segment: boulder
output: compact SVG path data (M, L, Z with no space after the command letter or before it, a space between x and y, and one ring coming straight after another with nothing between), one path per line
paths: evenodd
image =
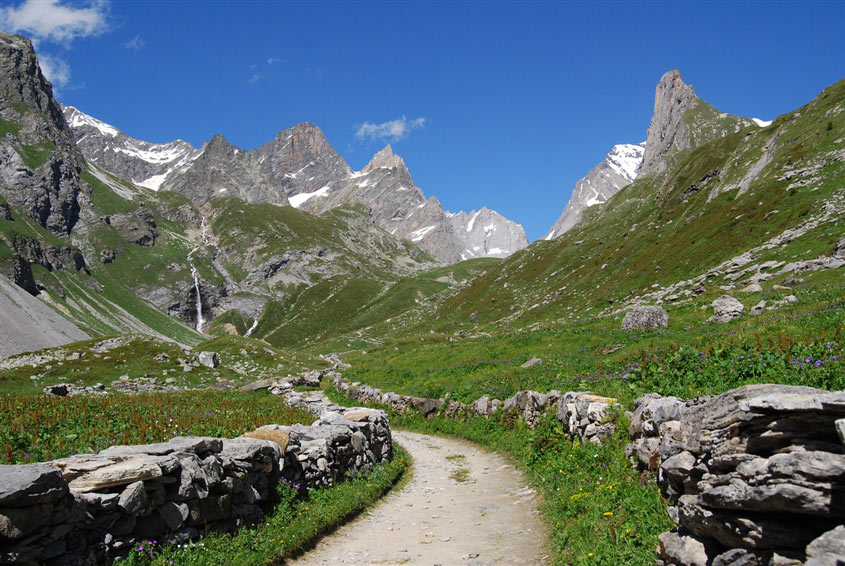
M275 382L271 379L261 379L263 380L258 380L245 385L239 388L239 391L244 392L248 392L260 390L265 389L269 389Z
M714 310L713 316L708 319L708 322L725 323L741 316L744 310L744 305L736 299L728 295L725 295L713 301L711 306Z
M217 352L203 351L198 354L198 360L200 364L206 367L212 368L216 368L220 365L220 361L219 356Z
M624 330L645 329L668 328L669 318L668 314L663 307L655 305L656 306L636 306L628 310L622 322L621 328Z
M804 566L841 566L845 561L845 525L840 525L823 534L811 542L806 549L807 560Z
M543 360L539 358L534 357L524 362L520 367L524 369L530 368L535 366L543 364Z
M763 291L762 286L758 283L752 283L740 290L741 293L758 293Z

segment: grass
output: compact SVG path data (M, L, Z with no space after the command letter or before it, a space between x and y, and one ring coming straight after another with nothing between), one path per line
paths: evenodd
M140 444L166 441L175 436L208 436L232 438L269 423L288 425L300 422L311 422L314 418L308 413L286 407L274 397L259 393L239 393L228 391L181 391L153 394L61 397L40 395L36 397L0 396L0 460L5 464L18 464L44 461L77 453L91 453L115 444Z
M324 361L304 355L296 355L278 350L248 338L224 337L203 342L193 351L184 350L176 343L141 335L123 336L121 345L102 352L95 351L94 346L101 342L102 338L87 340L40 351L46 360L36 366L26 365L16 368L0 370L0 389L4 394L38 395L44 386L62 382L83 386L89 386L99 383L109 384L125 375L132 379L153 377L161 385L168 379L177 387L210 387L223 380L236 386L258 379L299 372L305 369L318 369L328 365ZM222 364L217 368L210 368L200 365L186 372L182 362L193 362L197 352L204 350L218 352Z
M247 566L261 566L283 564L286 559L299 555L310 548L320 538L356 516L409 475L411 460L405 451L396 446L392 461L377 465L369 472L364 472L331 488L316 489L302 496L286 483L280 483L277 492L277 500L266 521L260 525L250 529L244 529L234 534L209 534L200 542L179 547L146 544L142 550L135 549L129 557L119 563L126 566L161 565L199 566L225 564L237 564Z
M28 168L33 170L46 163L50 156L56 149L55 145L51 140L46 140L37 144L27 145L22 145L17 148L23 161Z

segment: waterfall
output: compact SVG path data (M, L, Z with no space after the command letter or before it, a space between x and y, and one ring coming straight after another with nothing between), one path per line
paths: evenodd
M205 322L202 309L202 299L199 281L199 273L193 262L191 256L199 249L199 245L190 251L187 255L187 260L190 266L191 275L193 279L196 296L196 328L197 332L201 333ZM205 216L201 216L200 236L203 244L208 244L208 239Z
M205 321L204 320L202 309L202 299L199 282L199 274L191 259L189 253L188 258L192 277L193 277L196 299L196 328L197 332L202 333L203 326Z
M258 325L258 319L256 318L251 326L247 331L244 336L249 337Z

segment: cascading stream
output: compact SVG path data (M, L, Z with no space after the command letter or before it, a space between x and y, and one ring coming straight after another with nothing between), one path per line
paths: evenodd
M258 324L258 319L256 318L251 326L246 332L244 335L245 337L249 337L256 328Z
M194 264L191 256L199 249L199 245L190 251L187 255L187 260L189 264L191 273L193 279L196 298L195 302L196 314L196 331L202 334L205 321L202 309L202 297L200 287L199 271ZM207 243L208 239L204 215L201 219L201 230L200 234L203 245Z

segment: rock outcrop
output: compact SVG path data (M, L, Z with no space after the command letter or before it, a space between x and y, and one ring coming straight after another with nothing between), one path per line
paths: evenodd
M708 320L708 322L721 323L725 323L740 317L744 311L744 305L736 299L728 295L723 295L712 302L712 307L715 313Z
M8 203L21 208L35 221L55 234L63 236L68 235L87 212L81 205L89 199L90 187L79 178L84 162L74 146L70 129L52 95L52 86L43 76L31 42L22 36L0 33L0 118L4 124L5 135L0 138L0 193Z
M632 442L626 450L639 468L656 470L659 487L672 504L668 511L678 528L660 536L658 564L679 566L744 564L769 565L834 564L844 559L840 535L845 517L845 441L837 429L845 414L845 392L828 392L806 387L774 385L750 385L715 396L688 401L652 396L638 400L630 431Z
M678 70L672 70L663 75L656 87L654 109L648 131L643 158L637 176L644 176L662 172L671 166L673 156L685 150L694 148L754 124L752 120L720 112L697 97L692 86L685 84Z

